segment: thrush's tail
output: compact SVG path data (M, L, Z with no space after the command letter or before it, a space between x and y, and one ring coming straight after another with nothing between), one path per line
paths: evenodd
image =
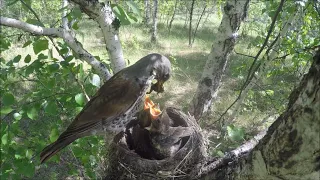
M44 148L41 153L40 156L40 162L43 163L53 156L62 149L77 139L79 138L76 136L69 136L69 137L61 139L59 138L58 140Z

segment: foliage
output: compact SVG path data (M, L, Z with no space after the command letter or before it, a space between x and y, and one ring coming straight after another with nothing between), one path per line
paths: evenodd
M66 44L58 40L54 40L57 50L53 45L50 39L43 37L35 37L15 29L1 27L2 32L0 36L0 51L4 54L0 57L1 129L1 179L41 179L45 175L44 179L59 179L68 175L79 175L78 169L89 178L98 178L97 170L102 158L105 154L103 137L91 137L79 139L44 165L39 166L39 154L44 147L57 139L60 133L64 130L86 103L85 93L92 96L102 84L99 77L88 65L77 59L77 55L72 53ZM275 31L271 35L270 43L275 40L285 21L296 12L299 12L296 20L284 38L278 51L278 57L267 67L265 76L248 94L240 111L239 120L225 127L225 137L217 135L210 137L212 148L212 154L221 156L227 151L236 147L249 137L251 128L245 124L253 124L249 119L253 119L260 123L263 116L271 111L277 114L284 110L289 93L310 64L311 48L320 45L319 30L320 25L319 14L315 7L314 1L287 1L277 22ZM139 23L144 9L143 1L122 1L111 6L122 25L128 25L120 28L120 34L126 59L132 64L143 55L154 51L162 52L172 60L174 74L167 86L168 95L157 96L157 101L171 101L170 105L174 104L183 108L187 106L205 63L206 57L216 33L216 28L219 24L219 15L224 1L207 1L209 19L204 26L200 26L196 44L190 49L186 46L187 38L184 26L186 9L190 6L188 1L179 0L177 18L170 33L166 28L166 22L171 18L174 5L174 1L159 1L159 12L163 22L159 24L159 31L160 43L155 45L149 43L149 32ZM85 40L84 47L106 63L107 55L104 47L99 46L96 40L101 35L90 34L99 31L76 6L61 9L60 1L56 0L48 1L24 1L30 5L40 18L40 23L31 12L22 5L20 1L11 0L6 2L8 8L2 9L2 16L6 16L19 19L34 24L57 27L60 23L61 12L66 9L68 21L73 21L72 28L79 39L80 35ZM236 51L245 54L254 56L262 45L273 14L278 5L277 1L259 1L250 3L249 17L243 27ZM225 84L215 105L213 115L206 119L210 125L217 120L240 89L245 79L253 58L239 55L231 55L229 70L224 80ZM202 10L204 1L196 1L195 15ZM22 46L24 52L15 51ZM64 174L58 173L58 166ZM210 14L211 9L214 14Z

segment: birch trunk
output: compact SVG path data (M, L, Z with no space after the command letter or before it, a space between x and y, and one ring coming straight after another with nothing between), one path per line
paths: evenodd
M202 18L205 13L205 11L207 7L207 3L205 3L205 5L201 14L196 25L196 27L193 34L192 43L193 45L196 35L200 22Z
M107 51L111 62L111 67L114 73L116 73L125 67L126 65L123 55L122 47L120 42L119 35L119 31L120 23L113 12L110 3L99 3L99 1L72 0L71 1L79 5L84 12L91 18L95 20L99 25L102 31L104 38L106 46Z
M149 0L144 0L145 12L145 23L148 27L150 23L150 5Z
M218 29L218 35L213 43L212 48L207 61L201 78L198 84L197 92L194 96L189 108L189 112L194 115L197 120L210 108L212 100L216 97L220 84L222 76L225 72L225 68L228 62L228 57L234 48L236 40L238 35L237 33L240 27L241 22L246 16L248 10L249 4L249 0L228 0L224 6L223 17L220 25Z
M67 9L64 9L62 12L62 27L67 30L69 30L68 21L67 16L66 18L67 14ZM68 5L68 1L66 0L62 0L62 8L66 8Z
M158 17L157 19L158 13L158 0L154 0L154 6L153 10L154 8L153 17L153 24L152 29L151 42L156 42L157 40L157 25Z
M319 134L320 120L320 54L319 48L308 74L304 76L297 89L292 92L289 98L289 103L287 109L269 128L266 135L262 139L251 151L249 146L242 146L228 154L228 156L205 165L199 169L195 170L199 173L197 178L202 177L201 179L222 179L245 180L249 179L260 180L278 179L293 180L297 180L308 179L313 180L320 179L320 138Z
M235 105L234 109L230 117L230 121L233 121L239 112L241 105L243 101L247 95L248 91L253 88L253 86L259 82L261 82L263 78L266 74L269 68L271 61L278 56L278 51L282 42L283 38L285 38L286 34L291 26L294 20L298 13L295 14L290 16L286 22L285 21L284 25L279 33L279 36L272 49L270 53L271 54L265 54L262 59L262 63L260 67L254 77L242 91L240 95L239 96L238 100Z
M175 17L177 9L177 5L179 1L180 0L176 0L175 3L173 14L171 18L168 26L169 33L169 35L171 31L171 27Z
M191 48L192 44L192 19L194 7L195 0L192 0L192 2L191 6L189 20L190 18L189 25L189 45Z

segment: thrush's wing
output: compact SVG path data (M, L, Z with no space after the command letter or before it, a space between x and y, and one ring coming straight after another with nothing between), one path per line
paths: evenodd
M41 161L42 163L51 157L63 148L74 141L79 138L90 134L96 131L102 130L102 120L105 119L105 121L111 121L121 114L128 110L134 103L140 94L141 88L139 84L127 77L122 73L120 72L115 75L103 85L92 99L87 103L83 109L69 126L66 131L61 134L56 142L55 142L43 149L42 153L40 155Z
M137 82L132 80L131 78L125 77L125 74L119 73L112 78L103 85L96 94L86 105L83 109L69 126L67 130L62 134L67 135L67 132L83 132L87 130L92 126L96 124L103 125L99 123L101 123L103 119L106 121L111 121L115 118L128 110L132 106L139 96L141 92L141 88Z

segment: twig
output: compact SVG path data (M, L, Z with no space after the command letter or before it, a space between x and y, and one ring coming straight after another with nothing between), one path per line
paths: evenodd
M75 75L72 71L73 70L68 69L73 75L74 78L77 83L80 87L88 102L89 100L90 102L90 99L86 92L84 87L82 83L77 79ZM43 24L40 19L39 17L33 9L27 4L22 0L20 0L23 5L30 10L39 22L40 23L43 25ZM48 35L48 37L50 40L52 44L61 57L66 61L66 57L62 54L61 54L59 49L53 40L51 36L50 38ZM61 104L60 102L59 104Z
M136 177L130 170L130 169L125 166L120 162L118 162L123 168L131 174L134 179L136 179Z
M238 52L234 49L235 54L248 57L253 58L255 58L255 56L247 55L248 54L243 54Z
M258 69L261 64L261 62L255 67L254 67L260 55L264 49L267 44L270 37L272 33L278 16L283 6L285 0L281 0L280 4L274 16L267 35L265 40L262 46L257 54L254 58L254 60L252 64L249 69L247 77L244 83L241 88L241 90L238 96L234 102L225 110L217 121L220 121L222 118L240 98L242 94L243 91L252 79L254 76L254 72ZM279 36L277 36L277 37L272 43L270 47L268 48L269 52L271 48L275 43Z
M250 67L246 81L246 82L249 81L250 75L255 73L254 72L252 72L253 68L259 57L262 52L267 44L270 37L273 31L275 24L275 23L280 12L284 4L284 1L286 0L281 0L281 1L278 7L277 11L276 11L274 16L272 22L268 31L268 33L262 46L255 57L254 62L253 62L251 67Z

